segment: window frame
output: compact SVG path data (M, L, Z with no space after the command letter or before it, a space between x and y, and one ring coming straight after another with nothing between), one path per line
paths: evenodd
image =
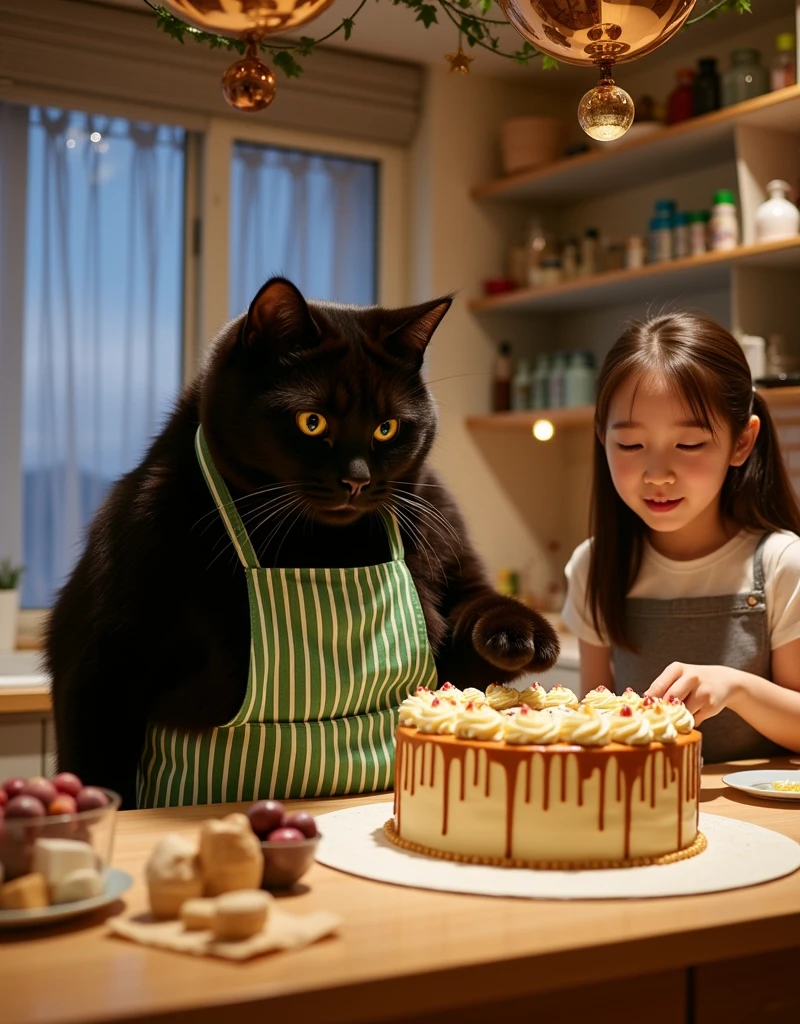
M196 375L209 342L229 319L229 291L230 171L236 141L374 161L378 166L377 254L377 305L401 306L409 302L410 275L410 147L383 144L342 136L296 130L229 117L204 117L191 112L105 99L85 93L58 93L21 87L10 97L0 97L6 102L21 106L49 106L178 126L187 130L185 192L182 357L182 382L184 386ZM36 647L50 609L22 609L19 620L18 647ZM20 536L15 540L21 552L22 480L12 483L20 510ZM21 388L21 351L18 355ZM21 424L17 440L21 449Z

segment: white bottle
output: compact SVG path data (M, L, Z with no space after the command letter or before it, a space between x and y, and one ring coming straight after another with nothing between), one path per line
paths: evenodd
M750 368L752 380L756 380L765 376L766 372L766 342L764 338L759 336L746 335L742 335L740 339L740 343Z
M760 205L756 213L756 240L760 242L789 238L800 233L800 210L789 200L790 186L786 181L776 179L767 183L767 191L770 198Z
M737 210L733 194L729 189L718 190L715 194L710 223L710 247L712 251L730 250L737 248L739 235Z

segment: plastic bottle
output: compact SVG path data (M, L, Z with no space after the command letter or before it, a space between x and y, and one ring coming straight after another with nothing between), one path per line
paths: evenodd
M709 218L708 211L695 211L688 214L689 220L690 254L693 256L704 254L707 250L707 225Z
M645 245L641 236L637 235L633 235L628 237L625 250L625 267L629 269L635 269L644 266L646 257Z
M549 354L541 353L537 355L536 365L532 377L531 409L547 409L549 405L549 378L551 366Z
M511 382L511 409L515 411L523 411L531 408L532 376L528 360L524 358L520 358L517 363L517 367Z
M493 407L495 412L504 412L510 409L512 367L511 366L511 344L507 342L502 342L499 347L498 354L495 361L493 389Z
M800 211L794 203L789 200L790 186L786 181L775 179L767 184L768 199L760 205L756 213L756 241L762 241L783 239L797 235L800 231Z
M672 258L672 228L671 219L666 216L656 216L650 220L648 236L648 262L653 263L663 262Z
M768 71L760 62L761 54L756 48L741 48L731 52L732 67L723 74L721 88L723 108L768 93L770 85L770 77Z
M548 380L548 408L559 408L565 405L565 380L569 357L569 353L563 352L557 352L552 355L551 367Z
M561 282L562 278L562 271L561 262L559 258L555 256L547 256L541 261L539 270L540 276L540 286L545 287L555 285Z
M694 70L690 68L684 68L676 71L677 85L668 96L666 118L667 124L673 124L690 119L694 113L694 93L693 89L695 76Z
M710 250L715 251L728 250L736 248L738 244L739 236L737 209L732 191L723 188L715 193L709 228Z
M740 343L751 371L751 376L754 381L765 376L767 367L766 358L766 341L762 336L742 335L740 339Z
M690 226L689 214L684 212L676 214L673 221L673 239L672 252L673 258L682 258L690 255L691 251Z
M590 405L594 402L595 394L595 376L593 366L593 357L591 353L581 352L573 352L570 357L568 367L565 374L565 405L570 407Z
M792 32L778 34L776 41L777 53L771 64L771 90L776 90L792 86L797 83L796 51L796 39Z
M574 239L568 239L563 246L561 259L563 278L567 281L578 276L579 270L578 260L579 256L578 242Z
M720 81L716 66L716 58L703 58L698 61L698 72L694 79L693 90L693 108L695 116L708 113L720 108Z

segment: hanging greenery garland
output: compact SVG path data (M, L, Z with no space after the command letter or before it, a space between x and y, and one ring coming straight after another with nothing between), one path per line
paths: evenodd
M390 0L394 6L403 6L416 13L416 18L426 29L439 22L440 16L452 23L459 33L459 45L456 53L446 55L452 70L467 73L471 59L463 53L462 42L466 41L468 48L478 47L525 66L533 59L540 58L545 69L558 68L558 62L527 41L515 52L502 50L497 28L509 25L505 18L491 17L493 0ZM269 54L272 61L288 78L299 77L303 69L297 58L309 57L318 46L338 36L346 42L352 37L357 17L368 0L360 0L355 9L328 33L318 38L303 36L290 42L268 42L266 38L257 45L260 50ZM182 43L189 38L212 49L234 50L244 55L248 45L243 41L206 32L188 25L156 3L143 0L157 14L156 25L166 34ZM729 11L750 13L752 0L709 0L709 8L687 20L687 26Z

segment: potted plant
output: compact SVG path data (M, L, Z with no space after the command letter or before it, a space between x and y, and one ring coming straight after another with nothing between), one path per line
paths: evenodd
M7 558L0 560L0 651L7 651L14 650L16 646L17 624L19 605L19 583L24 571L24 567L15 565Z

